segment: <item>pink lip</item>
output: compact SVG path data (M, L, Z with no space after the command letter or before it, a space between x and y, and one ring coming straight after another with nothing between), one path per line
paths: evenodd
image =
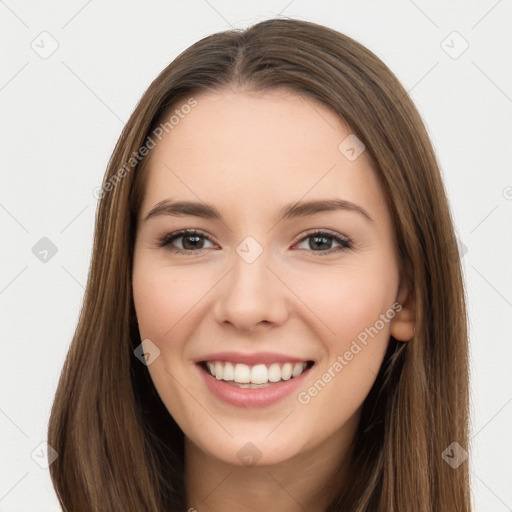
M240 388L227 384L226 381L219 380L209 374L199 362L196 366L210 391L217 397L228 404L240 407L252 408L269 406L279 401L297 389L308 375L310 368L307 369L300 375L287 381L276 383L268 387L256 389ZM287 358L286 361L291 361Z
M258 364L270 364L276 362L307 362L311 359L302 359L284 354L267 352L263 352L251 354L246 354L238 352L226 351L224 352L220 352L208 354L194 360L195 363L207 361L228 361L234 363L240 363L252 366Z

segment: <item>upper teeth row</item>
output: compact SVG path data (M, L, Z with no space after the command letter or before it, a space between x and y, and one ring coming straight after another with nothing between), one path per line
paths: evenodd
M280 363L273 363L268 367L264 364L258 364L251 367L245 364L238 363L234 365L233 363L216 361L217 362L207 362L207 366L211 374L219 380L232 381L243 384L247 383L262 384L269 382L277 382L281 380L289 380L290 378L299 376L307 366L307 362L291 363L284 363L281 368Z

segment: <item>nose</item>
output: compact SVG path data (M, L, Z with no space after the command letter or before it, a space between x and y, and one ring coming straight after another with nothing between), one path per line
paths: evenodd
M260 256L250 264L237 254L234 255L233 267L226 277L219 283L217 296L214 310L216 321L222 324L229 324L241 330L251 331L283 324L289 315L291 293L273 268L272 262L268 260L266 250Z

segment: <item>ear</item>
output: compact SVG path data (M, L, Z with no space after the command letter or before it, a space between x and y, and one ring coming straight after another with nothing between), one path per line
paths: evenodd
M391 322L391 334L396 340L405 342L409 341L413 338L415 329L415 302L408 279L403 278L401 282L398 294L396 301L401 305L401 309L397 311Z

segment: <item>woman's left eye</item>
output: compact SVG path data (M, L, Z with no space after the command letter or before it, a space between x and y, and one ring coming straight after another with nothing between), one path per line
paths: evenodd
M183 230L178 232L168 234L160 240L158 245L174 253L190 255L194 252L196 252L209 247L204 247L204 241L212 242L204 233L194 230ZM307 241L308 248L320 255L329 254L349 249L352 247L351 241L346 237L331 231L325 230L316 230L301 238L298 245ZM181 240L182 249L172 244L177 240ZM338 247L332 247L333 241L338 244Z
M311 232L301 239L301 242L309 240L308 247L314 250L311 252L317 252L321 255L330 254L349 249L353 246L350 239L335 232L324 230L316 230L318 231ZM333 239L339 246L332 248ZM322 248L326 249L328 250L322 250Z

